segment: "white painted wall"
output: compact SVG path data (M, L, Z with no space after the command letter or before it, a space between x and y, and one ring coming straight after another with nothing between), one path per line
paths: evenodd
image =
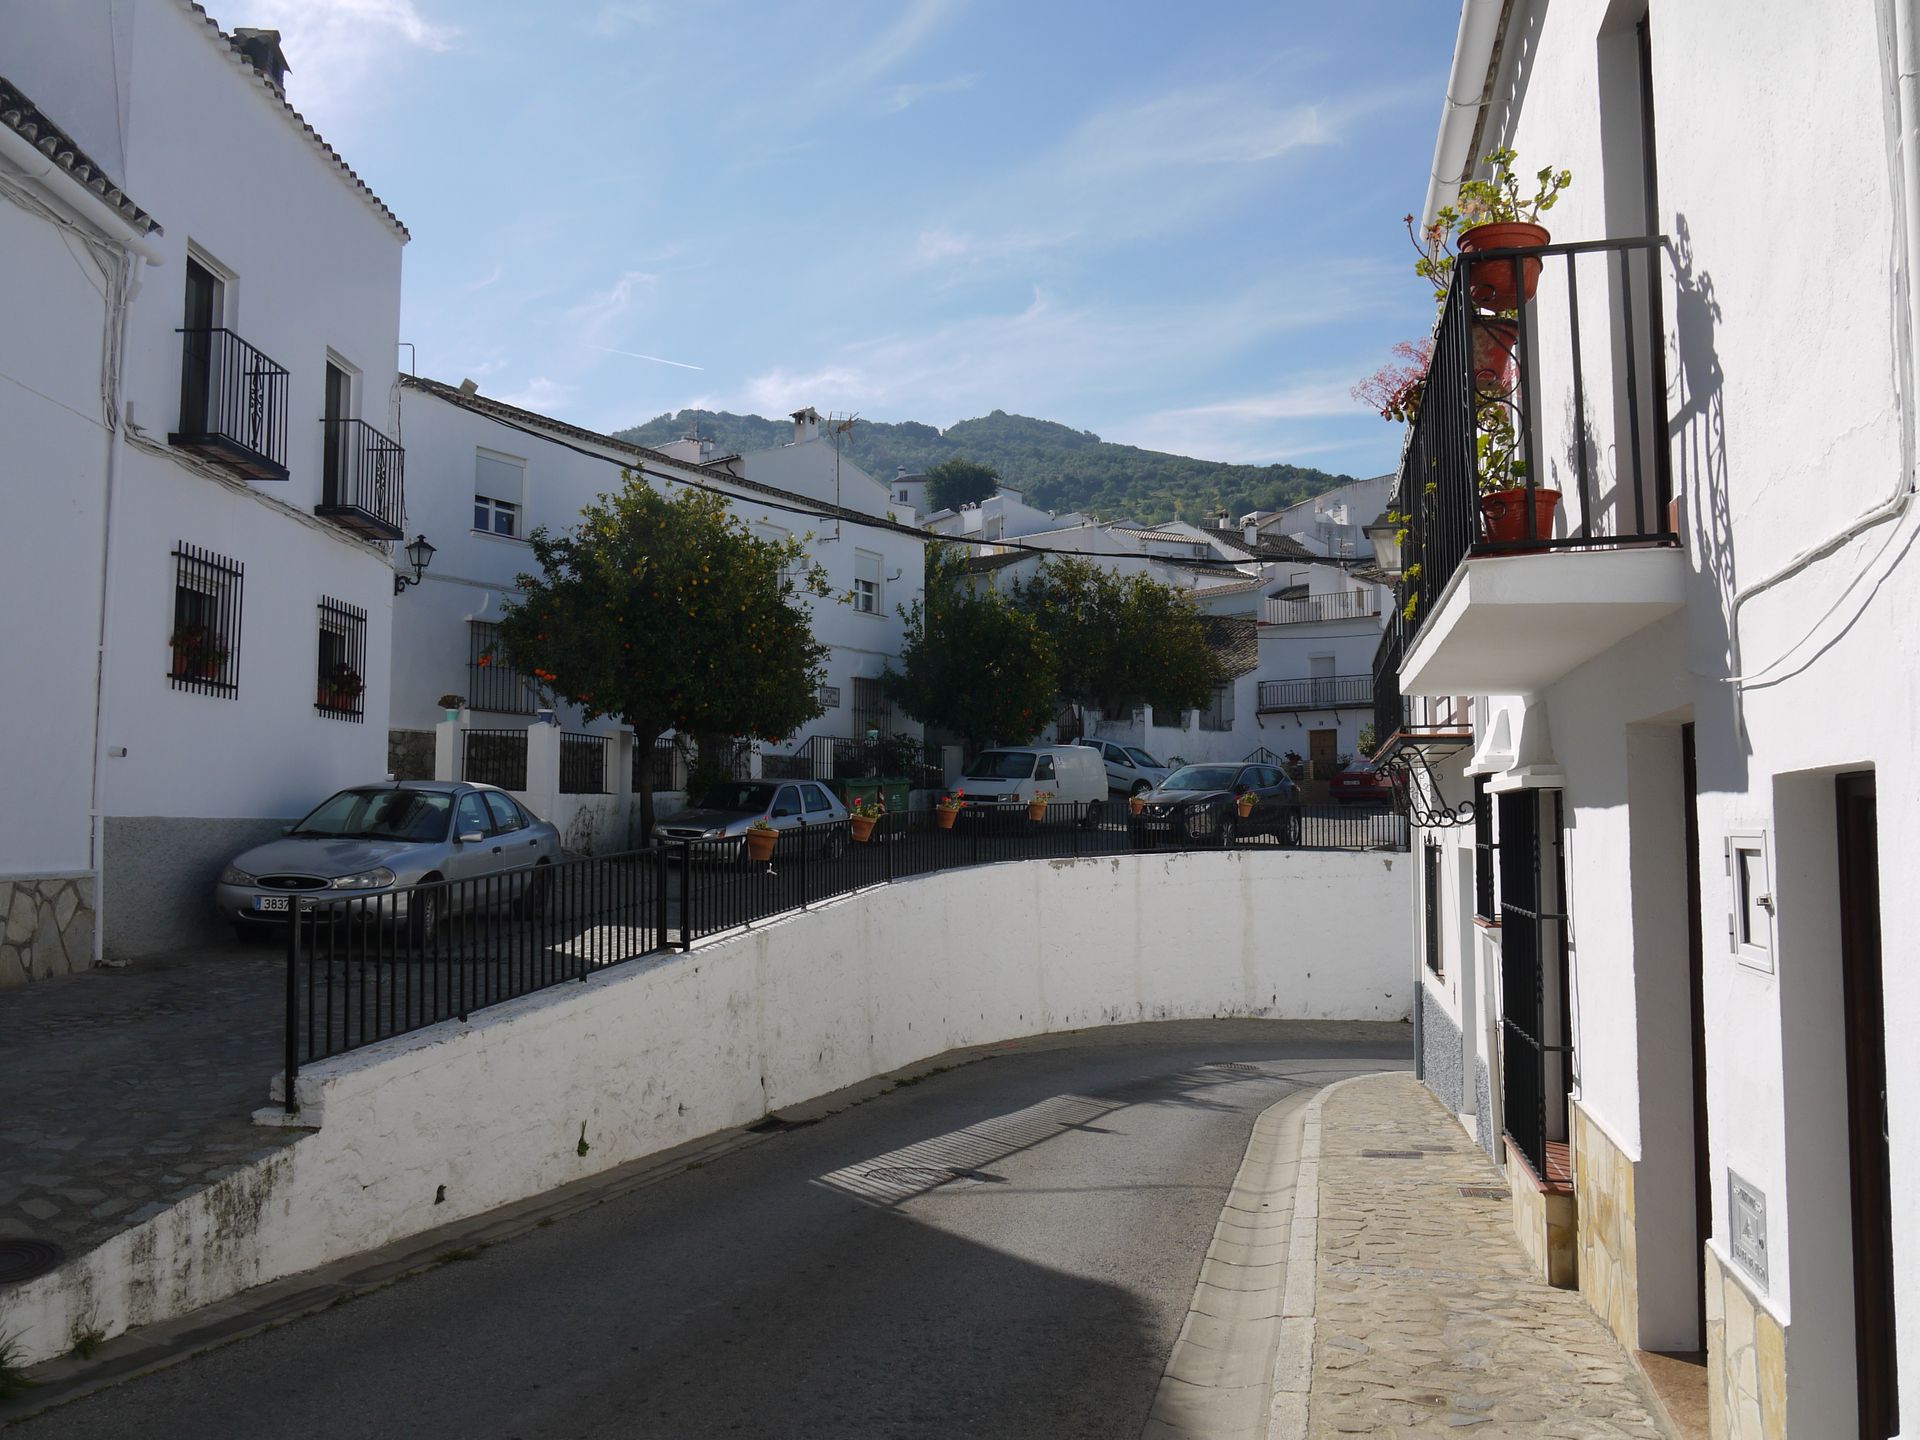
M1405 855L1239 851L1007 864L895 883L678 955L623 966L302 1071L302 1118L318 1131L44 1278L0 1292L0 1323L29 1363L66 1351L80 1314L110 1337L259 1284L527 1197L954 1048L1065 1029L1144 1020L1241 1016L1399 1021L1409 1012Z

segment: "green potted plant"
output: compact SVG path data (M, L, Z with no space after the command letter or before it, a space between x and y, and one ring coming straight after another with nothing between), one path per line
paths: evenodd
M1511 406L1495 400L1480 409L1476 442L1479 500L1486 540L1502 543L1550 538L1561 494L1557 489L1527 485L1528 464L1522 455Z
M878 820L884 812L884 805L881 797L878 793L857 800L849 809L849 827L853 840L858 843L867 843Z
M1235 800L1238 816L1242 819L1248 818L1259 801L1258 792L1250 787L1243 790L1236 795Z
M766 818L757 819L748 827L745 838L747 856L752 862L763 863L771 860L779 834L778 830Z
M1494 314L1475 314L1471 329L1472 361L1476 393L1484 397L1511 393L1514 381L1514 354L1519 335L1517 309L1507 305ZM1440 211L1438 220L1416 231L1412 214L1402 217L1417 254L1414 271L1432 285L1436 306L1445 300L1457 260L1449 246L1453 231L1460 221L1460 212L1450 207ZM1538 261L1528 261L1536 277L1539 269ZM1533 282L1529 281L1526 294L1533 295Z
M205 624L177 626L168 639L172 652L172 676L176 678L210 681L219 679L229 653Z
M457 694L448 693L441 696L437 702L442 709L446 720L452 722L457 722L460 717L460 712L466 703L465 697Z
M1550 232L1537 221L1554 206L1560 193L1572 183L1571 170L1544 167L1533 176L1533 194L1524 196L1522 183L1514 168L1518 153L1504 146L1489 153L1484 162L1493 168L1490 177L1462 183L1459 208L1440 211L1440 218L1450 230L1458 228L1458 249L1464 256L1480 251L1542 247L1551 242ZM1510 260L1469 262L1468 285L1470 299L1483 310L1507 313L1533 297L1541 266L1539 257L1525 257L1517 266Z
M1028 816L1030 820L1037 821L1043 819L1048 805L1053 795L1051 791L1041 790L1035 792L1028 805Z
M944 829L952 829L958 814L965 804L963 790L957 790L949 794L943 796L936 802L935 813L935 821L938 827Z
M349 709L364 691L364 680L356 669L349 663L342 661L334 664L322 675L317 702L321 707L331 709Z

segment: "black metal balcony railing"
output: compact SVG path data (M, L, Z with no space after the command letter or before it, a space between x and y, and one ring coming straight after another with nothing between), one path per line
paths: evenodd
M181 400L178 430L169 435L169 444L200 454L253 480L287 481L289 372L225 328L183 329Z
M1275 598L1266 600L1261 618L1267 624L1297 624L1371 617L1380 613L1380 603L1373 593L1342 592L1338 593L1290 599Z
M1373 704L1373 675L1356 674L1329 677L1259 682L1258 707L1259 711L1363 708Z
M325 429L325 480L322 500L314 512L372 540L395 541L404 537L403 448L360 419L334 419L321 421Z
M1678 542L1666 518L1672 491L1667 435L1664 330L1659 264L1666 237L1644 237L1476 253L1457 264L1435 335L1433 356L1396 489L1398 508L1409 517L1409 564L1418 563L1403 592L1415 601L1408 643L1434 612L1463 561L1474 556ZM1468 291L1485 288L1496 266L1508 270L1514 295L1523 295L1521 272L1531 263L1540 267L1536 294L1502 316L1480 313ZM1525 492L1511 533L1495 534L1481 504L1483 479L1488 489L1510 488ZM1544 490L1559 493L1560 517L1541 513ZM1582 329L1582 299L1603 312ZM1598 365L1587 350L1601 347L1608 352Z
M580 732L563 732L560 738L559 771L559 791L563 794L608 794L607 778L610 736Z
M1396 613L1389 621L1382 634L1373 667L1373 728L1377 747L1385 747L1408 726L1408 703L1400 688L1398 674L1404 651L1401 619Z

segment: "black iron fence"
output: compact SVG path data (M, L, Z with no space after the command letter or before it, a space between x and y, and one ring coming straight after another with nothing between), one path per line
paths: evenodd
M1468 556L1678 542L1666 517L1671 488L1659 264L1666 238L1645 237L1477 253L1458 262L1435 335L1433 355L1395 490L1398 508L1409 517L1407 593L1413 602L1412 633L1431 616L1455 573ZM1582 326L1582 299L1600 314ZM1597 366L1589 350L1606 349Z
M222 328L190 328L179 331L183 338L181 400L178 430L169 436L170 444L200 453L256 480L287 480L289 372L229 330Z
M679 742L669 738L654 741L651 749L652 759L650 785L655 792L685 791L688 785L689 769L689 751ZM642 743L635 743L630 788L634 794L641 790L640 760L647 747Z
M998 863L1207 848L1405 851L1409 844L1405 818L1383 807L1283 806L1236 824L1232 832L1145 815L1116 804L1048 805L1037 819L1023 805L886 813L870 826L845 819L782 831L764 860L754 857L746 837L672 842L625 854L564 860L467 880L430 882L369 895L292 896L287 945L285 1053L288 1109L296 1109L299 1066L564 983L581 982L610 966L691 946L701 939L880 884L946 870Z
M472 728L465 731L461 778L471 782L496 785L509 790L525 791L527 783L527 730L523 728Z
M405 516L403 483L404 453L402 447L365 422L357 419L325 419L323 499L314 512L375 541L402 539Z
M1377 747L1383 747L1407 727L1408 709L1406 698L1401 692L1398 672L1405 652L1400 618L1396 615L1389 619L1377 648L1373 666L1373 730Z
M915 788L940 788L944 783L943 761L939 748L909 737L886 736L873 740L817 735L809 738L789 754L762 754L762 777L773 779L811 779L825 781L907 777Z
M1372 703L1373 677L1369 675L1345 675L1291 680L1261 681L1258 687L1258 709L1262 711L1320 709L1363 707Z
M559 791L563 794L607 794L608 757L610 736L580 732L562 732L559 746Z

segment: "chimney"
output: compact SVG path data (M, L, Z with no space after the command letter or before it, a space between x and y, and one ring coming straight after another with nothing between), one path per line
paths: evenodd
M1249 521L1242 526L1242 534L1244 542L1250 546L1257 545L1259 538L1259 530L1257 524Z
M793 443L803 443L817 438L822 417L813 407L809 406L791 413L791 417L794 423Z
M479 387L476 381L469 378L463 378L458 387L460 393L466 396L472 396L478 393Z
M234 30L232 38L235 46L256 71L269 81L277 92L284 97L284 80L290 67L281 47L281 35L278 30L241 28Z

